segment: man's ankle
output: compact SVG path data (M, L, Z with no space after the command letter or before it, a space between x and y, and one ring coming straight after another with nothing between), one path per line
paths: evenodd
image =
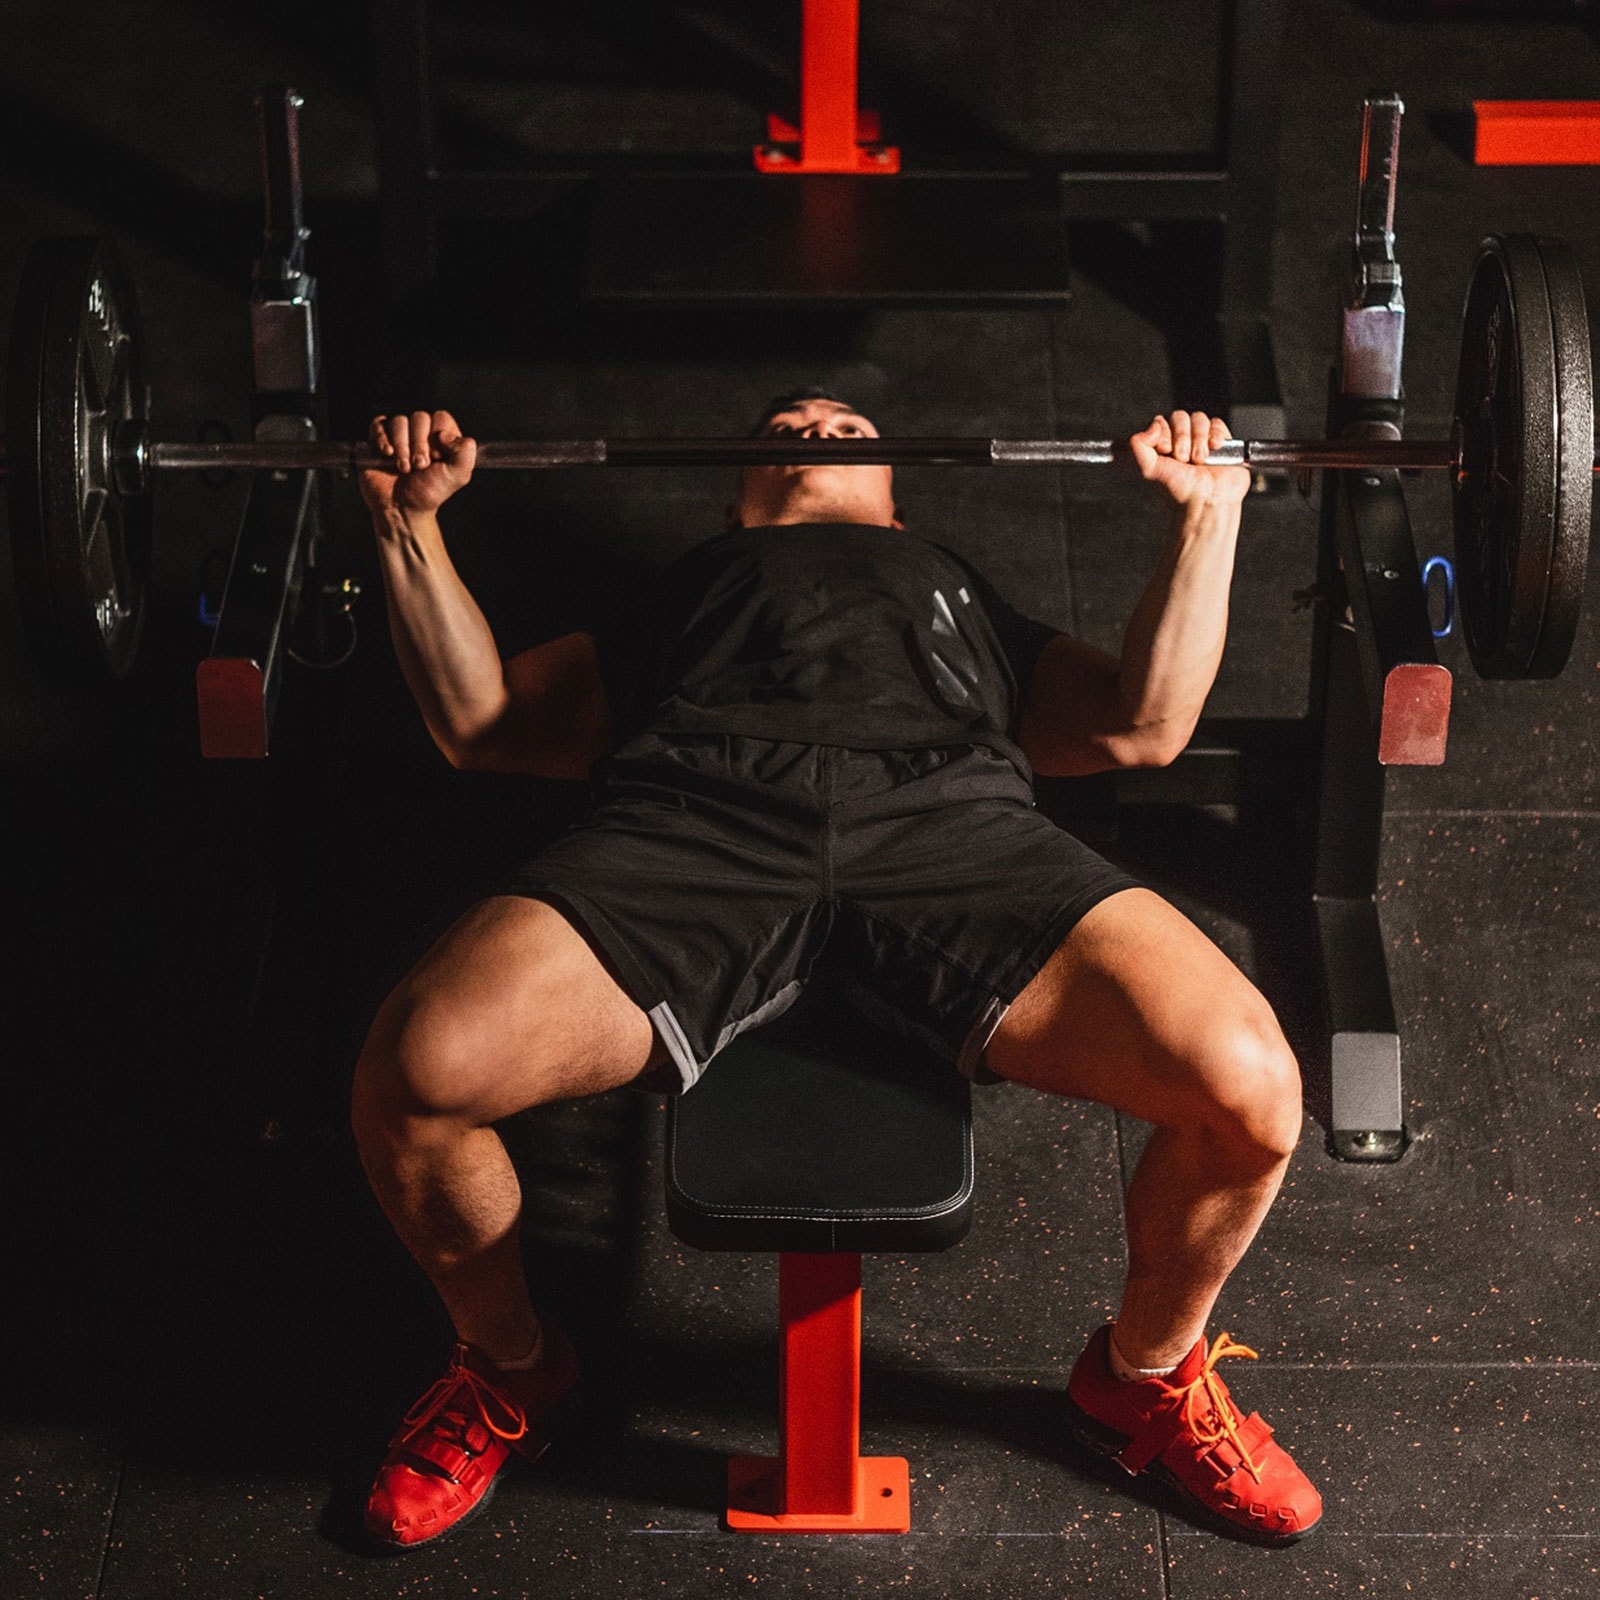
M1117 1329L1114 1324L1108 1343L1108 1360L1113 1376L1123 1382L1133 1382L1170 1377L1182 1363L1182 1356L1168 1364L1161 1364L1158 1360L1150 1366L1143 1366L1127 1357L1120 1346Z
M544 1354L545 1339L543 1325L536 1320L531 1336L522 1341L501 1338L489 1343L468 1340L497 1370L509 1372L530 1370L539 1364Z

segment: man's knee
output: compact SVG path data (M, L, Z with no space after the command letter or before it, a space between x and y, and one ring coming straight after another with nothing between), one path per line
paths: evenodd
M1276 1159L1287 1159L1297 1146L1302 1121L1302 1087L1298 1062L1265 1002L1258 1008L1246 1008L1215 1018L1207 1029L1203 1046L1206 1056L1204 1079L1210 1090L1213 1127L1220 1135Z
M485 1053L474 1040L476 1030L457 1004L409 981L388 997L372 1024L357 1063L352 1095L352 1112L357 1131L401 1123L475 1122L475 1103L480 1097Z

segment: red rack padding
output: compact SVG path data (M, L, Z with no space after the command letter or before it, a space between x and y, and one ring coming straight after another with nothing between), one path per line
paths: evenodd
M1600 165L1600 101L1474 101L1475 127L1474 160L1478 165Z

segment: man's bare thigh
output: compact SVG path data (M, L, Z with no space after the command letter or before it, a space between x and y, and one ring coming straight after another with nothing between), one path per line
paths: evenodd
M1010 1008L987 1047L986 1063L1003 1077L1041 1089L1097 1101L1162 1124L1189 1115L1201 1116L1232 1087L1218 1080L1229 1071L1229 1040L1254 1036L1275 1047L1283 1041L1268 1003L1224 954L1187 918L1148 889L1129 889L1101 901L1084 916Z
M598 953L565 915L548 902L517 896L496 896L471 908L441 937L394 992L375 1030L402 1030L406 1052L425 1064L430 1055L439 1058L470 1102L473 1120L488 1122L538 1103L600 1092L626 1083L665 1057L648 1017L625 993Z

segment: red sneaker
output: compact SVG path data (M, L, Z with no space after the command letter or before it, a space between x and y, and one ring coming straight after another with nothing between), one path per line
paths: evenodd
M568 1338L550 1319L543 1320L546 1350L539 1364L526 1372L502 1372L472 1345L457 1343L447 1372L410 1409L392 1439L367 1503L364 1522L369 1536L387 1547L403 1550L434 1539L455 1528L489 1503L496 1478L513 1451L530 1462L548 1449L559 1414L576 1390L579 1365Z
M1109 1363L1110 1327L1098 1329L1074 1367L1068 1386L1069 1425L1079 1441L1098 1453L1111 1456L1132 1476L1147 1470L1170 1484L1207 1525L1263 1545L1291 1544L1311 1531L1322 1518L1321 1496L1283 1448L1272 1441L1272 1430L1257 1413L1242 1418L1215 1366L1222 1359L1237 1356L1255 1359L1257 1353L1221 1334L1207 1353L1203 1337L1170 1377L1126 1382L1115 1377Z

